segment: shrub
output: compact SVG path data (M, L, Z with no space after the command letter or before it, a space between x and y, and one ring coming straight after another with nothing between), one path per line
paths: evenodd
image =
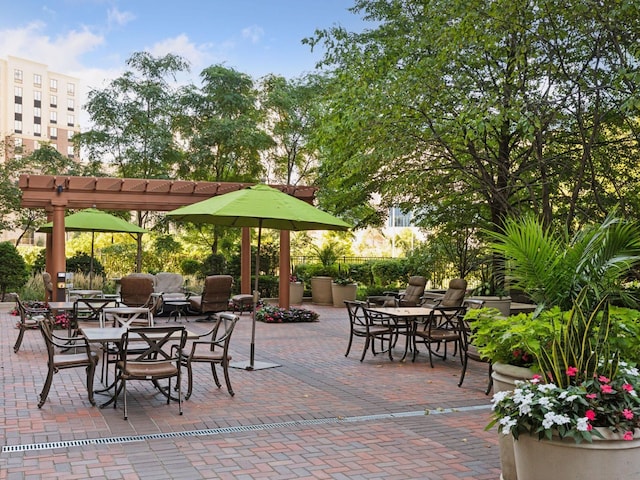
M313 322L318 321L319 316L317 312L302 308L297 308L293 307L288 310L272 305L265 305L256 311L256 320L268 323L284 323L307 322Z
M29 276L26 264L23 258L18 252L17 248L11 242L0 242L0 289L1 297L3 300L8 289L20 289L27 281Z

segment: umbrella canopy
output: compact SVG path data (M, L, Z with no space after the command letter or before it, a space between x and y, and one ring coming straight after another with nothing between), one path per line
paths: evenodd
M90 275L90 289L92 285L93 264L94 254L94 232L130 233L146 233L147 230L108 213L94 208L89 208L69 215L65 217L65 231L75 231L92 232ZM37 231L47 233L53 232L53 223L50 222L38 228Z
M305 230L347 230L352 227L347 223L301 200L266 185L259 184L215 197L177 209L166 214L174 220L183 220L195 223L212 223L218 225L238 227L260 227L273 229L298 231Z
M351 226L340 219L320 210L301 200L266 185L260 184L221 195L168 212L167 216L174 220L187 221L194 223L207 223L225 226L240 227L258 227L258 243L255 262L254 299L250 359L249 364L245 366L246 369L267 368L275 365L262 362L257 368L254 360L255 330L261 233L262 228L299 231L304 230L348 230Z

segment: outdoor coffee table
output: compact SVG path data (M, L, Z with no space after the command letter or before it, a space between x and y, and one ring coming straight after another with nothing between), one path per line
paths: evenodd
M170 322L172 318L176 321L184 316L186 321L188 322L187 314L188 308L191 304L186 300L169 300L164 302L165 305L172 306L173 308L169 313L167 322Z

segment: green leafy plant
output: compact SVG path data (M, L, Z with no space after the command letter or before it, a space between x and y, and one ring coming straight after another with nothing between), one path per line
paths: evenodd
M343 286L348 285L356 283L355 282L352 277L349 267L339 266L337 275L333 279L333 283Z

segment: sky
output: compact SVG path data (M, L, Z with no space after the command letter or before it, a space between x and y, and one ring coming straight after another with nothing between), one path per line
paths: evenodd
M174 53L186 58L192 66L187 80L197 84L199 72L211 65L220 63L256 78L272 73L291 78L310 72L321 57L321 52L311 52L310 47L301 43L303 38L312 36L316 30L339 25L351 31L359 31L367 26L361 17L348 11L355 0L47 0L2 0L0 11L0 59L12 55L43 63L52 71L77 77L81 80L80 94L84 97L88 90L104 88L109 80L120 75L126 68L125 61L132 53L145 50L156 56Z

